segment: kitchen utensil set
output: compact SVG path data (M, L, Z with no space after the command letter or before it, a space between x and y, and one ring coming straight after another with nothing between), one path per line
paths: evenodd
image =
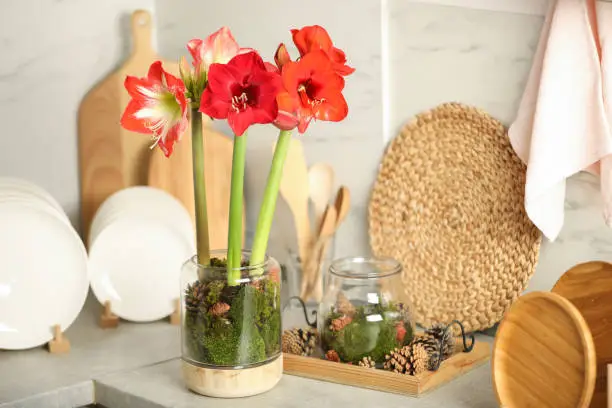
M39 346L48 342L54 337L54 327L59 326L60 331L66 330L74 321L83 307L88 291L87 256L84 245L59 204L49 193L32 183L21 179L0 177L0 349L26 349Z
M335 181L335 173L330 165L323 163L316 163L308 168L304 154L302 143L296 139L292 139L280 186L280 192L292 212L296 230L299 256L297 260L301 267L302 276L299 292L301 298L306 301L311 298L316 301L320 300L322 293L323 279L321 269L332 238L338 228L346 216L350 208L350 197L349 190L345 187L340 187L336 195L334 204L330 204L332 197ZM311 225L309 213L309 200L313 202L314 212L314 225ZM299 279L296 275L292 279Z

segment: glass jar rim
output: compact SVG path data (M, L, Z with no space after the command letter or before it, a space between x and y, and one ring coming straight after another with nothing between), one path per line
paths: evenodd
M402 266L396 259L389 257L346 257L334 260L331 264L329 270L330 274L338 277L356 279L375 279L393 276L402 272ZM385 265L386 271L357 273L345 270L348 268L340 268L340 265L348 265L350 264L367 264L375 266L378 265Z
M264 268L265 269L269 266L270 262L270 256L266 254L263 261L257 264L253 265L248 265L235 268L230 269L236 271L247 271ZM227 271L228 268L224 266L213 266L200 264L197 259L197 254L189 258L186 262L193 264L197 268L213 270L222 271ZM210 258L218 257L222 254L226 259L228 250L222 249L220 250L214 250L210 251ZM250 258L251 251L247 250L242 250L241 253L243 256L248 255L244 258Z

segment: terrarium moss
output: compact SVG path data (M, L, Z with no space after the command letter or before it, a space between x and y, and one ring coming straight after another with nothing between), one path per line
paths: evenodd
M364 357L369 357L378 363L384 362L386 354L393 349L410 343L413 337L412 324L408 321L403 320L396 305L392 304L385 307L378 305L368 305L356 307L355 312L351 317L352 321L338 331L330 329L333 320L346 317L332 308L325 320L325 325L321 336L323 351L336 350L342 362L359 363ZM397 340L397 331L396 324L404 322L405 335L402 342ZM374 321L368 321L367 316L379 315L382 320Z
M229 287L226 279L214 280L203 282L205 293L199 307L186 310L183 335L187 358L199 363L222 366L230 366L256 364L272 358L280 353L281 341L280 284L263 276L256 280ZM213 314L213 306L219 303L229 304L229 311L221 315ZM225 260L213 259L211 263L217 266ZM194 285L189 285L186 289L187 298Z

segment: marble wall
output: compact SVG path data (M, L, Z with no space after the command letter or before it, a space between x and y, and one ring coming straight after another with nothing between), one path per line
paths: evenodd
M0 69L0 116L3 126L4 149L0 149L0 174L28 178L48 189L66 209L74 222L78 223L78 191L76 114L79 102L89 89L121 62L129 50L128 21L130 12L138 7L155 10L159 53L169 59L185 54L184 45L191 37L204 36L221 25L230 25L240 43L260 49L270 59L279 40L292 43L287 28L319 23L327 27L337 44L345 50L357 72L347 80L346 96L351 110L349 118L340 124L316 123L303 139L309 163L324 161L334 165L339 183L346 184L353 193L353 211L338 235L336 255L368 253L367 210L369 192L386 143L412 115L446 101L459 101L484 108L507 124L513 118L531 62L542 22L542 16L488 11L399 0L361 0L261 1L227 0L215 3L199 0L182 0L179 7L169 0L38 0L4 3L0 17L0 49L3 63ZM580 261L612 258L612 231L605 227L600 212L597 179L582 173L569 181L565 227L556 242L543 244L539 267L530 289L548 289L565 269ZM276 133L269 127L257 127L250 131L246 198L249 229L254 225ZM292 220L284 203L280 200L272 240L274 254L282 258L285 248L294 246Z

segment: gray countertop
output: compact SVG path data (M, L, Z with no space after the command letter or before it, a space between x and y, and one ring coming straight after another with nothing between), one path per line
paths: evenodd
M360 406L384 406L388 408L400 407L491 408L498 406L492 388L489 363L420 398L413 398L285 375L277 387L263 395L235 400L228 400L207 398L189 392L181 381L179 328L166 322L142 324L122 322L118 328L103 330L96 325L102 307L95 300L89 299L83 312L65 335L72 341L70 354L52 355L42 348L23 351L0 351L0 408L61 408L82 406L96 402L108 408L215 407L275 408L312 407L314 403L320 408L335 407L358 402ZM292 312L285 315L285 322L295 321L301 314ZM479 335L479 340L492 341L491 337Z

